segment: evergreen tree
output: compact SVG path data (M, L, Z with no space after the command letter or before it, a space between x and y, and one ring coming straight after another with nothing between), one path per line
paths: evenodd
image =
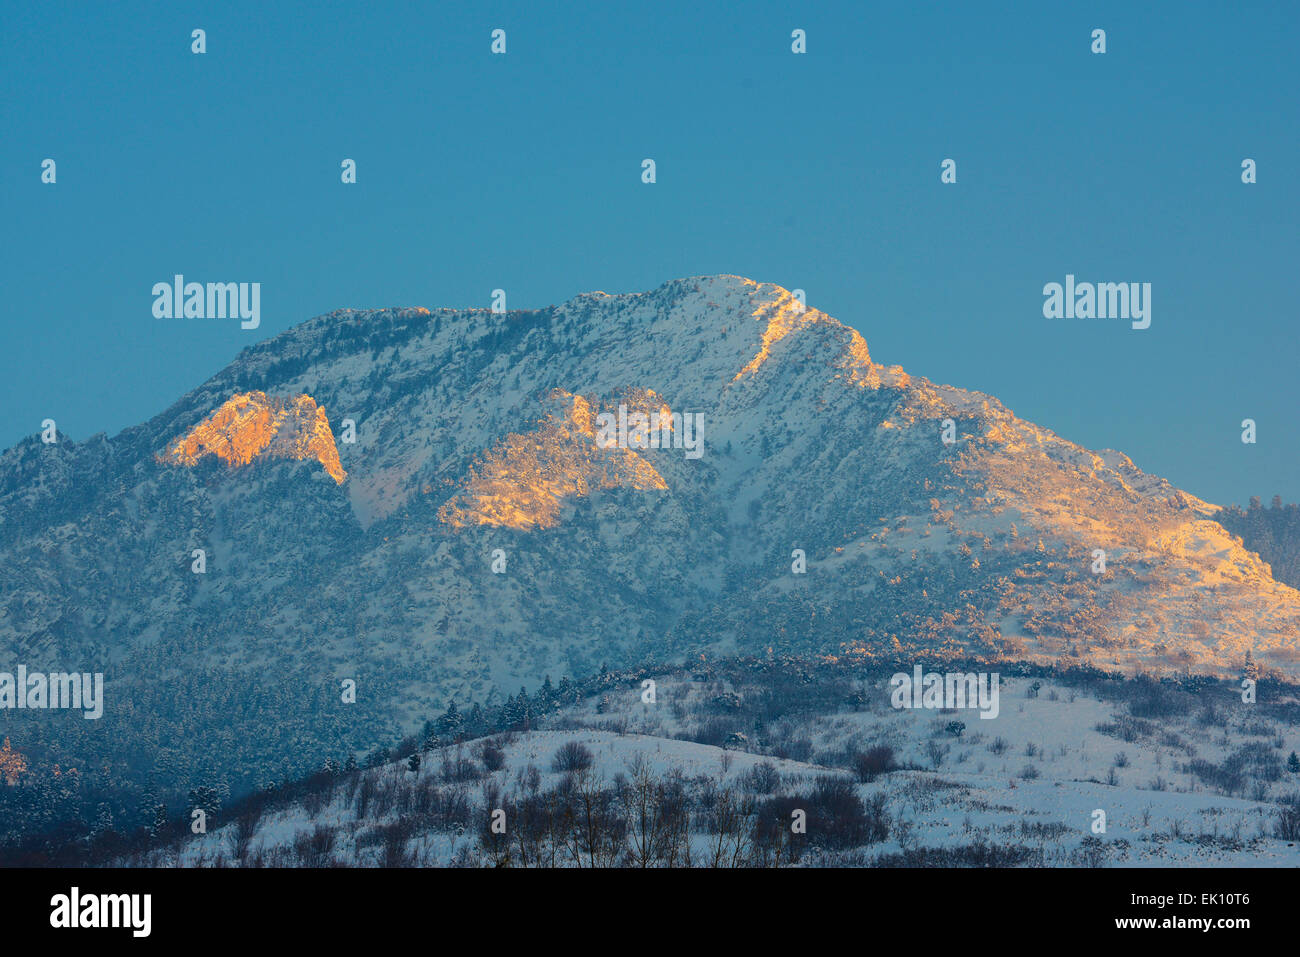
M546 712L552 710L555 699L555 691L552 685L551 679L549 674L547 674L537 696L537 708L539 712Z
M156 784L151 775L145 782L138 806L136 819L146 831L152 831L156 810L161 803Z
M158 802L152 810L149 828L151 835L156 837L165 830L168 822L168 814L166 805Z
M1258 681L1260 673L1259 665L1255 661L1249 648L1246 653L1243 676L1248 679Z
M487 730L486 726L487 722L481 703L475 702L472 706L469 714L466 720L466 731L468 736L473 737L481 737Z
M205 813L209 827L216 818L222 805L222 796L221 789L212 785L201 785L189 791L187 801L190 811L201 808Z
M560 703L567 705L575 702L578 696L574 684L567 676L563 676L560 681L558 689L558 699Z
M463 719L456 707L454 700L449 702L448 710L437 720L436 727L440 737L454 739L459 737L463 732Z

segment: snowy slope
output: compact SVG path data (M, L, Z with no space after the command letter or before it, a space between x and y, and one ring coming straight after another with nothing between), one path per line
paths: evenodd
M728 750L688 739L691 727L723 687L748 688L667 675L658 678L658 702L645 704L637 687L615 690L548 719L540 730L469 741L425 752L414 771L405 760L339 776L310 797L250 815L233 811L208 833L156 849L128 861L149 866L492 866L497 860L483 834L494 809L503 809L506 838L521 824L521 801L568 787L587 793L607 792L618 815L638 806L617 795L635 779L639 761L656 782L680 781L690 810L690 866L711 866L719 837L711 828L710 804L722 793L749 799L744 833L749 835L776 799L807 810L812 843L796 861L804 866L973 863L959 854L998 848L1006 856L998 863L1044 866L1294 866L1300 862L1295 842L1276 837L1277 813L1295 780L1254 781L1255 797L1226 795L1185 770L1189 754L1213 762L1252 742L1279 754L1300 746L1300 732L1240 713L1211 728L1190 716L1159 721L1159 734L1127 744L1095 729L1121 717L1124 709L1068 684L1025 678L1004 681L1002 714L956 738L941 729L957 715L891 709L886 691L864 684L865 709L834 708L789 720L789 741L807 740L814 752L806 761L763 755L750 744ZM846 755L882 744L893 748L900 768L851 786L866 807L876 807L883 829L858 845L824 846L827 823L808 799L820 779L854 780L845 767ZM576 775L554 769L553 756L571 742L588 749L592 766ZM570 820L559 839L554 866L586 866ZM757 864L750 836L730 864ZM499 768L489 771L484 764L484 746L500 746ZM927 754L935 741L942 747L937 768ZM460 806L448 822L443 807Z

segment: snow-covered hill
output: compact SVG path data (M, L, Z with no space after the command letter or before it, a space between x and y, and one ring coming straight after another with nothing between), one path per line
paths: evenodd
M166 841L126 861L149 866L641 866L901 865L910 866L1296 866L1296 834L1280 837L1282 816L1300 822L1292 803L1297 774L1283 770L1283 756L1300 746L1300 732L1215 690L1203 696L1209 708L1181 714L1176 706L1157 720L1135 719L1136 702L1108 701L1077 681L1021 677L1002 680L1003 709L996 720L952 723L963 715L892 709L884 681L855 682L854 705L800 706L756 739L720 746L701 742L722 701L740 703L721 723L748 727L747 713L771 686L731 679L692 680L681 675L658 675L656 701L644 702L639 682L623 682L541 721L541 728L442 745L371 769L318 775L308 793L289 800L273 794L220 813L209 832ZM883 750L892 758L864 774L861 754ZM1149 685L1149 693L1176 701L1183 693ZM796 811L803 812L803 831L795 830Z

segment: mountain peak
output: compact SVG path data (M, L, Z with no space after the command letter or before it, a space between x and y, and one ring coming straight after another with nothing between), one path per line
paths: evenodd
M211 454L231 466L246 466L259 457L297 460L316 459L339 485L348 475L342 468L332 432L325 412L310 395L304 394L291 398L268 396L264 391L250 391L233 395L207 418L184 435L173 440L159 457L160 461L176 465L191 466Z

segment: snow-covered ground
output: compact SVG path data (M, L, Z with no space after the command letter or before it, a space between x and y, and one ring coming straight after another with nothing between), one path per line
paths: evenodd
M722 680L658 679L653 703L645 703L639 683L590 698L542 722L542 729L496 736L498 769L484 769L484 738L423 752L417 771L405 759L340 778L327 791L262 815L255 828L228 820L174 849L160 849L137 863L190 866L248 864L279 866L314 864L447 866L487 864L483 833L492 811L526 794L547 794L567 778L552 765L558 750L575 741L590 754L590 767L580 774L587 785L613 787L636 776L638 761L655 781L677 780L703 808L720 793L751 796L757 804L787 795L797 803L823 778L849 779L866 806L883 807L889 836L852 849L810 847L799 860L804 866L934 861L933 851L994 847L1020 855L1005 862L1058 866L1286 866L1300 862L1300 847L1274 836L1281 801L1300 786L1300 776L1274 766L1300 747L1300 730L1255 714L1248 705L1134 724L1119 705L1045 679L1003 678L997 718L982 721L975 712L894 709L886 685L860 685L855 702L778 720L764 742L738 740L726 748L685 739L705 716L712 719L735 691ZM1187 767L1194 758L1217 766L1245 748L1258 759L1240 797L1218 793ZM850 769L853 755L881 746L891 748L898 768L863 782ZM697 809L690 822L691 862L706 863L718 839ZM431 805L455 797L467 804L459 824L448 827ZM799 760L758 753L760 747L802 753ZM473 774L456 771L462 759ZM383 792L407 797L376 799ZM768 784L754 785L763 770ZM556 864L576 863L560 854Z

